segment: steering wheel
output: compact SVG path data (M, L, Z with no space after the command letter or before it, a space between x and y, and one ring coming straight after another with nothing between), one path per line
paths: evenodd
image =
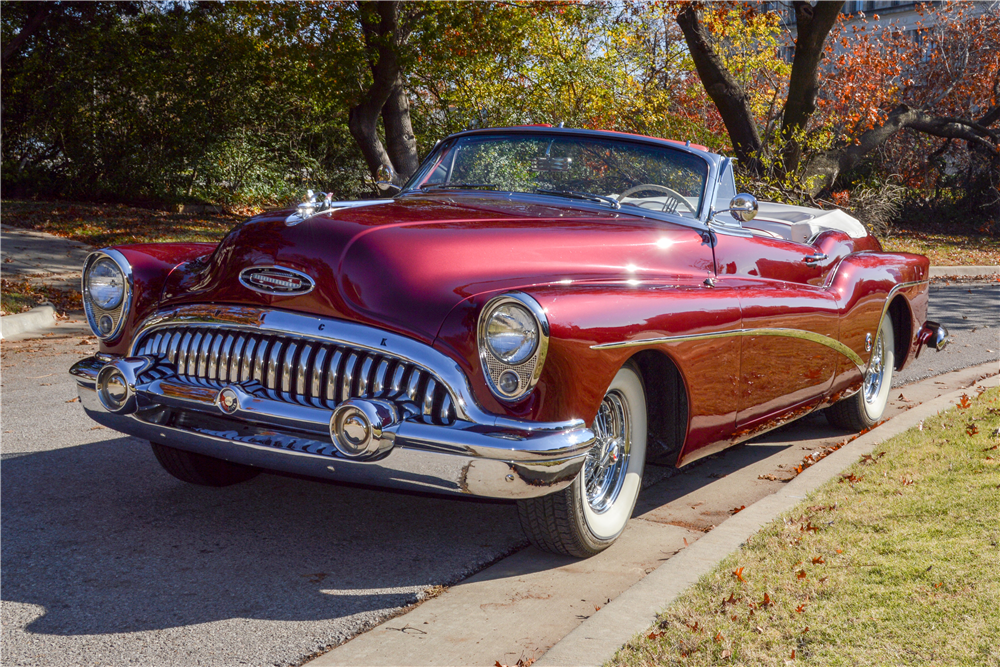
M648 183L650 184L642 184L629 188L620 194L617 199L620 202L631 194L645 190L653 190L667 194L667 199L663 204L662 211L669 212L676 212L679 205L683 205L687 210L696 215L696 211L680 193L668 187L656 184Z

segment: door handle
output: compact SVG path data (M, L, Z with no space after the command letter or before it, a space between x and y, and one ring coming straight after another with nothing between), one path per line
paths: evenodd
M812 254L814 255L805 256L803 259L804 262L808 264L814 264L822 261L827 259L829 255L822 253Z

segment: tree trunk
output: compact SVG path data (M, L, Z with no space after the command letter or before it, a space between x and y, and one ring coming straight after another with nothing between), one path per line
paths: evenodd
M6 67L9 58L20 50L28 39L39 29L51 10L59 7L51 2L35 2L29 3L37 7L36 11L28 20L20 31L4 46L0 55L0 67Z
M399 0L382 0L378 2L358 2L365 43L370 53L370 65L373 77L371 85L363 95L361 101L349 110L348 127L359 147L373 176L381 165L391 166L404 179L416 170L419 162L400 63L399 50L408 36L408 31L399 25ZM378 136L378 121L382 117L388 151Z
M386 102L383 106L381 111L388 153L394 167L401 181L407 180L417 169L419 165L419 160L416 141L411 122L408 100L401 76L398 76Z
M786 143L783 156L785 171L794 171L797 167L802 152L796 135L805 125L816 109L815 101L818 90L818 67L823 56L826 37L832 28L844 2L819 2L815 6L807 2L797 1L792 3L796 12L797 36L789 83L789 88L782 119L782 136Z
M678 14L676 19L683 32L698 73L707 92L719 111L733 144L735 153L742 166L754 173L760 173L762 169L760 158L762 150L762 142L751 112L748 95L728 70L710 43L708 33L700 22L695 5L688 3Z

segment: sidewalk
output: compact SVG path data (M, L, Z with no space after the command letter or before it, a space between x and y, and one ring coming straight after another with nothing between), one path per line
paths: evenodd
M45 233L0 225L0 276L8 280L25 280L34 285L44 285L66 290L80 291L80 273L87 257L94 249L84 244ZM90 335L90 330L82 313L68 313L69 318L57 320L54 309L50 306L41 306L25 313L0 317L0 336L5 340L16 340L56 333L66 335Z
M82 243L40 232L15 228L5 225L0 225L0 269L4 278L11 279L24 278L33 283L49 285L62 288L78 290L80 285L80 272L87 257L94 249Z

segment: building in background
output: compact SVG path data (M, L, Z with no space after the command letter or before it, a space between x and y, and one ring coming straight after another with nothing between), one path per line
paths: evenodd
M933 14L921 11L921 7L943 3L923 2L911 2L899 0L847 0L840 12L845 15L845 25L849 27L853 25L864 26L880 26L890 25L918 42L922 42L921 31L932 28L936 22ZM763 2L763 9L780 14L783 28L788 31L790 38L781 55L790 63L794 53L794 41L797 36L796 16L791 2ZM995 0L987 1L967 1L960 3L969 6L971 16L976 16L997 8L1000 3Z

